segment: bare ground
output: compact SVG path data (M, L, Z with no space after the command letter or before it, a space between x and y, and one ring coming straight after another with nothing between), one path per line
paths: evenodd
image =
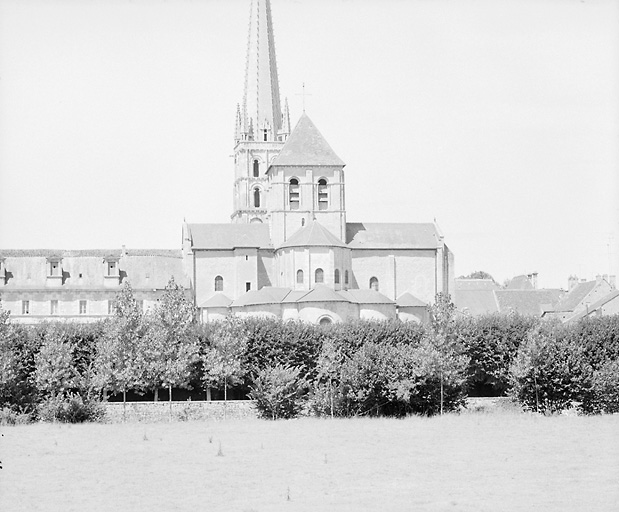
M215 422L103 424L68 425L48 424L1 427L0 448L0 511L270 511L619 511L619 416L585 417L546 417L511 413L450 415L435 418L322 420L309 418L289 421L233 420Z

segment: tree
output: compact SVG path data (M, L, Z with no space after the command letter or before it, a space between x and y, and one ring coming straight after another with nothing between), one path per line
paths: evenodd
M146 316L148 327L146 335L142 338L138 355L138 363L142 371L142 387L146 389L153 389L155 395L154 400L158 401L158 389L162 386L169 388L169 398L171 403L173 387L184 387L188 385L190 377L190 365L197 359L198 349L193 324L195 317L195 307L188 299L183 288L171 277L166 286L163 294L154 308Z
M114 304L114 317L104 324L103 332L97 343L97 353L95 361L96 382L102 389L123 393L123 407L126 408L126 391L139 385L139 370L137 365L138 349L142 345L141 340L145 337L147 326L144 320L144 316L134 296L133 291L129 283L125 282L122 288L117 294Z
M208 344L205 348L201 358L204 366L203 383L209 387L224 387L224 401L227 401L227 387L240 383L246 373L242 363L247 344L247 339L241 323L233 317L229 317L218 326Z
M494 281L492 282L496 282L493 277L492 275L487 272L483 271L479 270L481 271L475 271L466 276L460 276L459 280L460 279L488 279Z
M430 325L428 336L428 340L437 352L435 360L435 365L439 375L440 383L440 414L443 414L445 398L445 383L446 379L457 382L461 377L464 383L464 373L468 360L464 354L464 349L457 340L455 329L456 324L455 319L456 309L448 294L437 293L434 304L428 306Z

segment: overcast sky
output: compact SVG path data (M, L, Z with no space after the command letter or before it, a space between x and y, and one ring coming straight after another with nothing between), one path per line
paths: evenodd
M542 287L566 287L569 274L591 279L597 274L619 274L619 1L593 0L272 0L272 7L281 95L288 98L293 126L302 112L301 84L306 83L306 112L345 163L347 216L349 222L427 222L436 219L456 257L456 276L485 269L499 281L536 270ZM0 0L0 250L23 248L180 248L182 222L229 222L232 211L233 141L236 104L242 100L249 0Z

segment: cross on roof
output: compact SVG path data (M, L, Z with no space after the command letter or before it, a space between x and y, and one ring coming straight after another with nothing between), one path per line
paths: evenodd
M301 95L302 97L302 101L303 113L305 113L305 98L306 96L310 96L313 94L309 94L305 92L305 84L303 81L302 86L302 93L298 93L295 95Z

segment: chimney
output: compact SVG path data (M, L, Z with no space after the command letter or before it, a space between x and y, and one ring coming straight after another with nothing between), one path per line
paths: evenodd
M577 276L571 275L568 279L568 292L575 288L578 284L579 283L579 279Z
M616 287L616 276L614 275L610 275L609 278L609 284L611 285L612 289L615 289Z
M596 274L596 283L599 284L600 284L602 280L602 276L598 274L597 276Z
M126 245L122 245L121 252L121 257L123 257L127 255Z
M533 287L533 289L537 289L538 285L538 274L537 272L533 272L530 276L530 280Z

